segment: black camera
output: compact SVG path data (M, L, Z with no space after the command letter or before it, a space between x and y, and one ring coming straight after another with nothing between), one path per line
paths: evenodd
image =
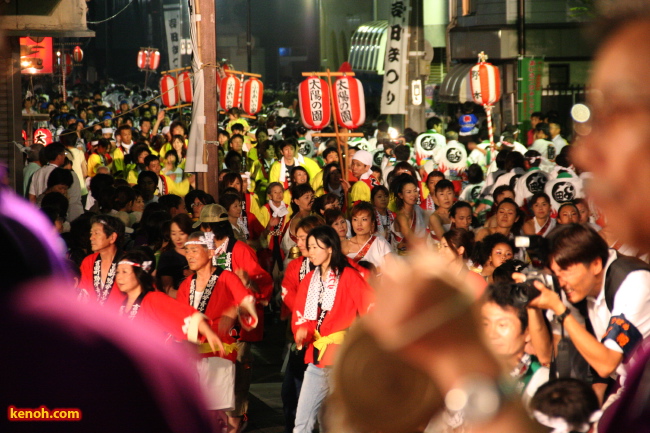
M530 302L542 293L535 287L534 282L538 281L548 288L555 291L555 287L554 278L552 274L541 269L532 267L521 270L521 273L527 276L525 282L521 283L515 283L511 284L511 295L516 307L521 308L526 307Z
M525 249L526 253L530 259L531 263L529 267L518 270L526 276L525 282L521 283L515 283L511 285L511 294L515 304L518 307L525 307L534 299L542 293L535 287L534 282L538 281L548 288L557 292L554 275L544 269L547 261L549 246L547 239L536 235L534 236L519 236L515 238L515 246Z

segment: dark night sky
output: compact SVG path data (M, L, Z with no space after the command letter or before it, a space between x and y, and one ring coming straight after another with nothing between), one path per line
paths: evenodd
M86 53L88 65L95 64L100 77L104 76L108 65L108 75L117 81L140 81L142 73L137 70L136 57L139 47L151 44L162 49L164 45L164 29L162 25L162 0L136 0L121 15L105 24L89 25L98 35L89 45L89 49ZM252 33L258 47L265 48L265 74L270 85L278 81L278 47L298 47L305 48L309 58L303 65L305 70L319 67L318 17L307 13L308 9L316 10L317 0L250 0L252 15ZM243 35L246 31L246 22L247 0L216 0L217 16L217 42L226 40L225 35ZM128 4L128 0L92 0L88 2L89 8L89 21L98 21L114 14ZM162 68L166 68L164 54ZM247 65L236 65L243 68ZM217 51L217 57L222 57Z

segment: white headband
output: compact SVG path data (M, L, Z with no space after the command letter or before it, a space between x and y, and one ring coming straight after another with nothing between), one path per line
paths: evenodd
M569 433L572 431L583 432L588 432L590 428L590 424L599 420L602 415L602 411L597 410L589 417L588 423L584 423L581 425L570 425L563 417L551 417L539 411L533 411L533 415L538 422L543 425L554 429L551 433Z
M118 265L123 264L142 268L145 272L149 272L149 269L150 271L152 265L152 261L145 261L141 264L126 260L121 260L123 261L118 262Z
M211 250L215 249L214 240L214 233L210 232L206 232L197 239L188 241L184 244L185 246L190 245L201 245L206 247Z

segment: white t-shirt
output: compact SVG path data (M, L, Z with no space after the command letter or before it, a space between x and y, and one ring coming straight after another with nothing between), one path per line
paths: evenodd
M373 264L375 267L379 268L383 266L385 261L385 257L393 251L390 245L382 236L376 236L372 244L369 249L361 260L366 261ZM358 255L358 251L353 253L348 254L347 256L353 259Z
M43 166L34 173L30 186L29 193L34 195L37 197L44 192L47 188L47 181L51 173L57 166L53 164L48 163L47 165Z

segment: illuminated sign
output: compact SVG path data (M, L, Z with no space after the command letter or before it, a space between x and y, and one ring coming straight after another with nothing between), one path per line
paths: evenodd
M53 74L53 58L52 37L37 38L38 42L29 37L20 37L20 51L21 73L26 74Z

